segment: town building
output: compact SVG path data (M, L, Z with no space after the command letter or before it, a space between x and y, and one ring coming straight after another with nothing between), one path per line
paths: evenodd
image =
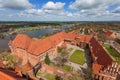
M120 54L120 34L118 33L117 33L110 31L106 31L106 39L109 40L111 47L115 50Z
M113 32L108 30L108 31L105 32L106 39L109 40L115 40L117 37L117 33Z

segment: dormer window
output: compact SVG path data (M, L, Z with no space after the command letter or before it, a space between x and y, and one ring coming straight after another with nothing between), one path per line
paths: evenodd
M96 62L98 58L99 57L95 57L94 60Z

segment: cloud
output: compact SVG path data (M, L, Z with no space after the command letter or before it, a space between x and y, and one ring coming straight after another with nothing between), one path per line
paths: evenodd
M39 9L28 9L24 11L24 13L29 14L36 15L40 15L44 13L43 10Z
M113 0L115 1L111 0L75 0L75 2L74 2L71 4L70 4L69 8L72 9L84 10L93 9L106 9L111 6L118 5L120 5L120 0Z
M99 6L97 4L99 3L97 3L93 0L76 0L76 1L72 3L69 7L71 9L77 9L81 10L82 9L91 9L95 7L95 6Z
M120 6L115 9L111 11L114 13L120 13Z
M23 12L34 15L36 15L40 16L44 14L45 15L57 15L55 16L59 15L60 16L65 14L67 12L64 11L64 7L65 3L59 2L55 2L55 3L51 1L50 1L45 4L39 9L28 9Z
M0 0L0 7L2 8L6 8L10 9L19 10L29 9L33 7L33 5L28 1L30 0Z
M65 4L66 3L59 2L55 2L55 3L51 1L47 2L44 6L43 4L43 9L52 10L59 10L63 9L63 8Z
M120 0L113 0L115 1L111 0L75 0L74 2L69 5L69 9L76 10L80 12L78 13L82 16L88 18L86 17L91 18L100 18L98 17L104 18L110 16L108 17L112 17L113 14L114 18L116 16L120 15L120 14L114 14L116 13L114 12L118 13L120 10L120 8L116 8L115 10L112 10L112 13L109 9L114 6L117 7L119 4L120 6Z
M59 15L63 14L64 10L65 3L59 2L54 2L50 1L48 2L42 6L41 10L46 14Z
M68 17L72 17L74 15L72 13L68 13L67 15Z
M58 20L75 20L79 21L79 20L83 21L88 20L110 20L120 20L119 18L120 16L120 7L118 7L120 4L120 0L88 0L76 0L67 6L67 9L65 5L69 3L59 2L57 2L49 1L41 6L42 7L38 9L38 8L36 9L33 4L30 3L29 0L11 0L13 1L7 0L0 0L0 15L2 12L2 16L1 14L0 17L5 16L6 20L14 19L19 20L19 19L28 20L50 20L48 21L53 20L53 21ZM15 9L20 11L14 11ZM3 18L0 19L1 21ZM113 5L114 7L114 8L112 7ZM2 10L3 9L5 10Z

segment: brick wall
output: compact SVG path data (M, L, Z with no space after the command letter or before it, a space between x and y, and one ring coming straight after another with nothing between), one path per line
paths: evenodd
M28 57L26 50L20 48L12 47L11 50L13 55L17 55L20 59L21 61L19 62L23 63L20 65L24 65L28 62L28 58L27 55Z
M35 56L29 53L28 54L28 60L32 66L34 66L38 63L40 59L39 56Z

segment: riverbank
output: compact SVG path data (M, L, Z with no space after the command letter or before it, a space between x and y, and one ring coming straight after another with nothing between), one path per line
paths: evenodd
M17 28L13 31L19 33L31 31L43 29L47 28L47 26L33 26L35 27L31 26L25 27L27 26L23 27Z

